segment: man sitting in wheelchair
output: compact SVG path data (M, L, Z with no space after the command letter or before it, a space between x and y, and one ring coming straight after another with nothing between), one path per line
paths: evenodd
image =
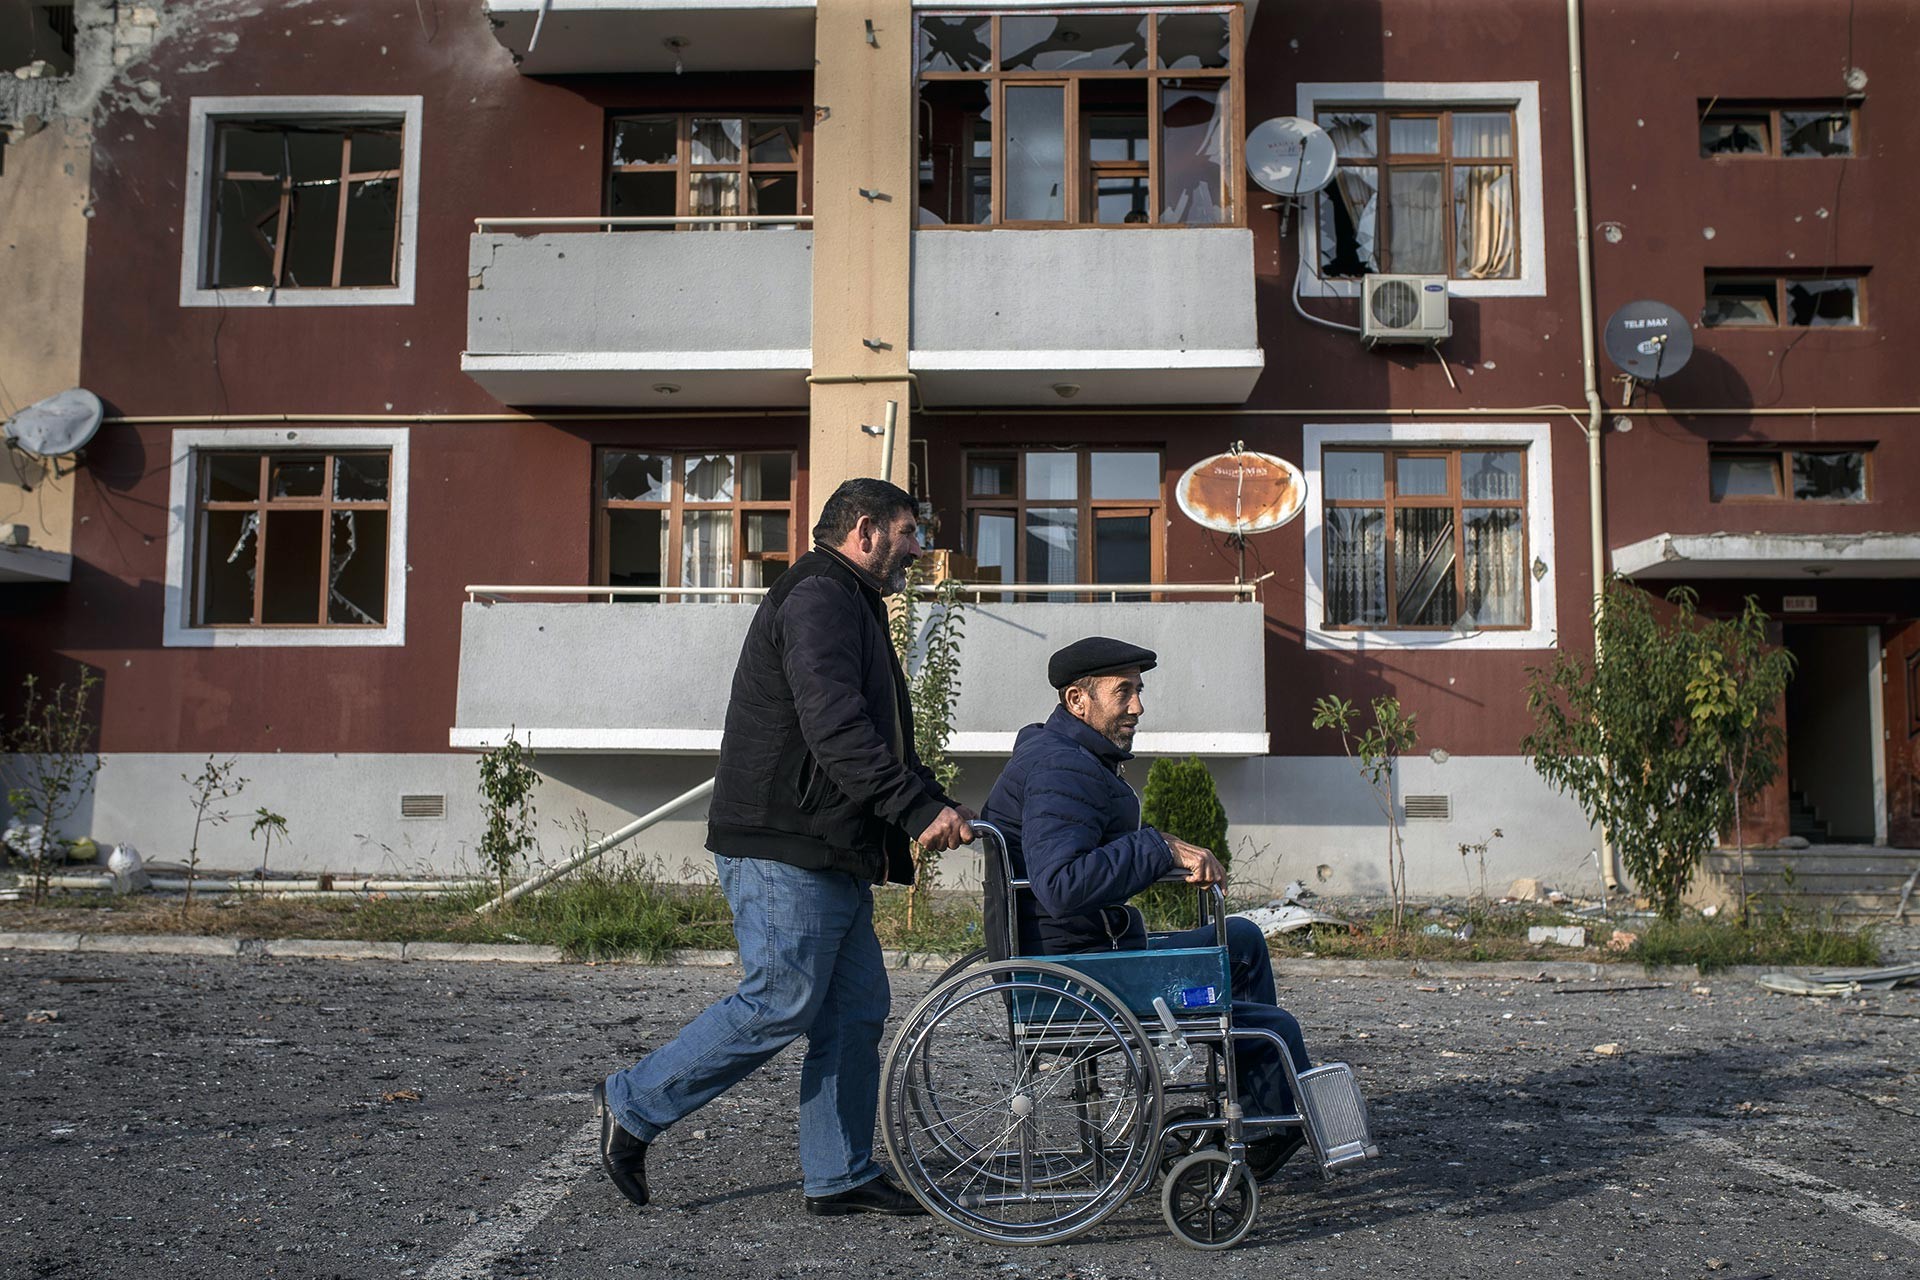
M1020 936L1010 949L1023 956L1216 945L1214 927L1150 937L1130 898L1178 869L1195 885L1221 883L1225 871L1210 851L1140 825L1140 800L1120 775L1143 711L1143 673L1157 665L1155 652L1106 637L1089 637L1058 650L1048 662L1048 678L1061 700L1046 721L1021 730L1009 763L994 786L981 816L1005 835L1014 876L1031 881L1018 903ZM1233 917L1227 922L1234 1024L1269 1028L1283 1039L1299 1072L1310 1066L1299 1023L1278 1005L1270 955L1264 935L1251 921ZM1250 1114L1288 1115L1295 1108L1277 1052L1268 1043L1250 1041L1236 1054L1239 1092ZM1247 1165L1259 1181L1270 1179L1305 1140L1298 1127L1248 1143Z

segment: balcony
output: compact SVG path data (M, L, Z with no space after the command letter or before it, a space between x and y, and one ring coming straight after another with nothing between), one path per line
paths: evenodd
M794 70L813 67L815 3L790 0L488 0L495 38L513 57L522 75Z
M461 368L498 400L511 405L568 406L730 407L805 404L811 357L811 231L743 228L763 223L789 229L810 224L809 217L707 217L699 225L728 224L736 230L667 230L683 218L481 218L470 246L468 337Z
M510 728L542 753L579 752L665 754L718 751L732 674L759 592L718 588L688 590L474 586L463 609L456 717L448 741L454 748L483 748L502 742ZM1157 650L1161 662L1149 679L1148 715L1135 747L1140 754L1258 755L1266 753L1264 611L1248 586L1161 584L1152 588L1162 601L1010 599L1006 586L980 586L967 606L959 699L950 750L956 755L1004 755L1021 727L1047 716L1056 698L1043 677L1049 653L1090 633L1117 635ZM1126 593L1127 587L1075 588L1054 585L1016 589L1030 595ZM609 597L666 594L680 602L609 602ZM639 671L634 654L671 655Z
M952 231L924 230L914 233L911 366L929 403L966 405L1157 404L1239 404L1248 397L1265 364L1257 334L1252 233L1239 227L1151 230L1115 229Z

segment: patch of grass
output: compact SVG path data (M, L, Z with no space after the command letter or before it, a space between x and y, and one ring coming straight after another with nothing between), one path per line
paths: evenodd
M1879 940L1872 926L1857 931L1798 921L1789 916L1758 916L1746 927L1733 920L1690 917L1672 923L1657 921L1647 926L1631 956L1647 965L1697 965L1702 973L1737 965L1808 966L1846 968L1871 967L1880 962Z
M1278 956L1337 958L1451 961L1534 961L1564 959L1598 962L1626 960L1628 955L1607 949L1615 927L1602 919L1572 916L1556 909L1523 904L1442 913L1436 920L1411 910L1403 930L1393 930L1391 909L1381 909L1345 925L1318 924L1276 938L1273 948ZM1526 941L1531 926L1584 926L1588 946L1575 948Z

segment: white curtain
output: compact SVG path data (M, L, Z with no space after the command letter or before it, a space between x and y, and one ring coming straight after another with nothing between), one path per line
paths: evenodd
M681 580L680 585L711 587L732 586L733 548L733 517L731 511L686 511L683 518ZM699 597L708 600L723 600L727 597Z
M1513 170L1509 167L1457 164L1454 171L1455 264L1453 274L1461 279L1506 278L1516 276ZM1453 116L1453 153L1456 160L1507 158L1512 155L1512 120L1506 113L1461 114Z
M1338 626L1383 624L1386 620L1384 513L1383 509L1353 508L1327 508L1323 534L1326 540L1327 583L1324 609L1327 624Z
M1528 581L1521 512L1518 508L1468 508L1463 513L1464 527L1466 619L1477 626L1515 626L1525 624Z

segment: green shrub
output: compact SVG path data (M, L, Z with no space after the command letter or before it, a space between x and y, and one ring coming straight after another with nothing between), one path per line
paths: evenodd
M1157 759L1149 769L1142 800L1142 824L1212 851L1224 867L1230 864L1227 816L1208 768L1196 755L1183 760ZM1157 885L1133 899L1153 929L1193 928L1197 925L1196 893L1191 888L1170 884Z

